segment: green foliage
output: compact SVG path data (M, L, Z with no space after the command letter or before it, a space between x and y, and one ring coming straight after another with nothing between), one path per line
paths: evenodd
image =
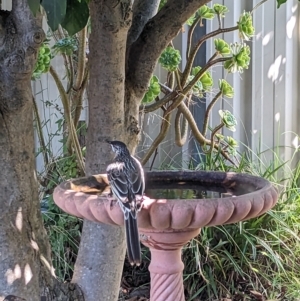
M200 7L197 12L199 16L203 19L208 19L210 20L214 18L215 16L215 11L207 6L208 5L204 5Z
M225 80L224 79L220 79L219 82L219 88L222 93L222 95L227 97L229 98L233 98L234 94L234 90L232 86Z
M160 10L167 2L167 0L161 0L159 6L158 10Z
M42 0L41 4L43 7L47 15L47 18L48 24L53 31L54 31L58 29L59 24L61 24L66 14L67 4L67 0Z
M189 18L186 23L187 25L191 26L194 22L196 19L196 15L195 14Z
M45 227L49 237L52 251L52 259L56 274L62 281L68 280L72 278L73 270L78 251L82 226L82 220L76 217L74 217L64 212L58 207L55 204L53 200L52 194L47 194L42 203L43 203L44 210L42 210ZM45 191L51 192L60 183L69 179L78 177L78 172L75 155L67 157L60 157L58 158L48 166L49 171L48 175L49 181Z
M181 62L181 58L180 51L173 48L174 47L169 46L163 51L159 59L159 63L160 63L162 67L169 71L175 71L178 67L179 63Z
M255 32L252 21L252 14L249 12L244 12L240 17L239 21L237 22L239 31L241 38L242 39L247 41L254 36Z
M227 42L220 38L214 40L215 48L216 51L222 56L227 56L231 54L231 49Z
M49 70L50 66L50 62L52 57L50 48L46 41L41 46L38 53L38 58L33 72L32 79L34 80L40 77L42 73L47 73Z
M237 121L236 119L230 111L226 110L219 110L219 114L224 124L229 130L234 132L236 130L235 126L237 125Z
M75 0L42 0L41 3L47 15L47 20L50 27L53 32L58 29L59 25L66 29L71 36L78 32L86 26L89 18L89 8L86 0L81 1ZM35 0L29 0L32 1L31 8L33 11L36 10L36 2L32 2Z
M71 36L83 29L87 24L89 19L89 8L85 0L80 1L76 0L68 0L67 3L67 9L66 14L61 24L63 28L65 28L70 36Z
M231 44L231 50L233 55L231 59L227 60L224 64L224 68L228 70L228 72L233 73L237 72L242 73L244 69L248 69L248 67L250 63L250 47L247 45L243 43L235 43Z
M35 16L38 11L40 7L40 0L28 0L28 4L30 8L31 12L32 11L34 15Z
M50 241L52 252L52 263L55 269L56 276L62 281L70 280L72 277L74 266L77 256L81 234L82 224L82 220L76 217L74 217L60 210L54 203L52 195L49 195L46 200L48 206L47 211L43 212L44 225Z
M142 100L142 103L147 103L151 102L159 95L161 90L160 88L159 81L158 77L154 75L154 76L151 77L150 84L147 91L144 96Z
M221 17L225 17L225 13L229 12L228 8L226 6L219 4L214 4L213 7L214 12Z
M78 44L77 40L73 37L72 37L69 36L59 40L55 43L53 47L54 51L54 54L60 53L61 54L72 55L74 51L76 51L78 48Z
M283 4L287 2L287 0L277 0L277 8L278 8ZM300 0L297 0L299 1L300 1Z
M211 89L213 85L213 80L211 74L207 70L195 84L193 87L193 91L194 95L202 97L203 96L203 92L207 91ZM191 74L188 79L189 81L189 82L199 73L202 68L199 66L192 68Z

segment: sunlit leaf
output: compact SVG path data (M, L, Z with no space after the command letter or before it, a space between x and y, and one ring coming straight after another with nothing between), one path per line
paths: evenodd
M47 14L47 16L48 24L53 31L57 30L58 27L61 23L65 17L66 13L67 5L67 0L42 0L42 3L41 3Z

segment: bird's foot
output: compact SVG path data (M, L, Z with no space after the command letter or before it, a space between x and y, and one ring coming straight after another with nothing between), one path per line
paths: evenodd
M117 201L113 194L112 193L108 193L106 196L106 197L110 204L110 208L112 211L112 208L116 205Z
M140 195L136 197L137 207L137 211L140 211L144 206L144 201L148 200L149 198L146 196L145 195L141 196Z

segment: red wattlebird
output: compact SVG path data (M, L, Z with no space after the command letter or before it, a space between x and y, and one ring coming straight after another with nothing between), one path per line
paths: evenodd
M141 255L139 235L137 224L137 213L140 209L145 187L144 172L140 163L137 159L130 155L129 151L124 143L119 141L106 141L111 145L112 149L116 154L114 162L107 166L107 171L108 179L110 184L112 193L116 197L124 215L128 258L131 265L140 265L141 261Z

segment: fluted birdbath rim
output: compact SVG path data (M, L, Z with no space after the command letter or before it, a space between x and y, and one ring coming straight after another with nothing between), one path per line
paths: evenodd
M145 173L146 181L168 182L173 181L190 182L220 186L227 188L233 188L238 185L246 185L254 190L246 194L221 198L203 199L188 199L184 200L172 199L145 199L143 207L138 216L138 228L162 231L170 230L195 229L204 227L237 222L243 220L262 214L274 206L277 200L277 192L273 185L265 179L247 174L230 172L200 171L159 171ZM59 185L54 192L54 199L58 206L70 214L93 221L114 225L123 225L123 214L116 202L109 201L105 195L109 190L107 178L105 174L101 174L89 177L70 180ZM103 195L98 195L100 191Z

